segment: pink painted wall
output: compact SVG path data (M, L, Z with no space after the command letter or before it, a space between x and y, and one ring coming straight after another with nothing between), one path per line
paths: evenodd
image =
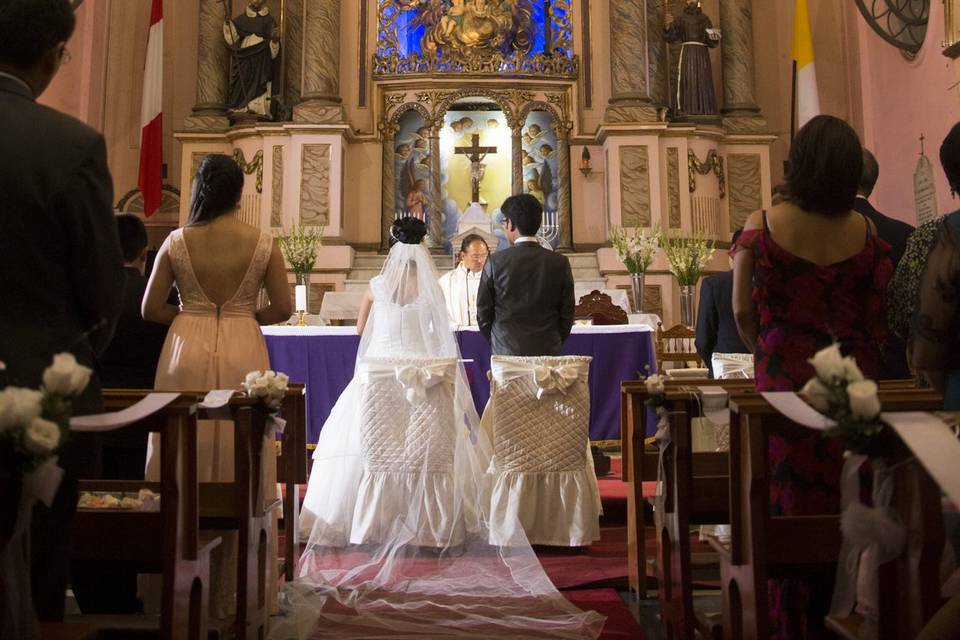
M918 159L921 134L925 136L925 152L934 167L939 213L947 213L959 207L958 201L952 200L948 184L940 166L938 153L941 142L950 129L960 118L960 103L957 90L958 75L956 63L941 54L944 35L944 10L942 2L932 0L930 20L924 46L914 60L907 60L898 50L881 39L860 16L853 3L849 3L850 10L859 17L856 33L859 52L859 66L862 103L863 142L877 157L880 167L880 178L871 199L876 207L890 216L915 224L916 216L913 193L913 175Z

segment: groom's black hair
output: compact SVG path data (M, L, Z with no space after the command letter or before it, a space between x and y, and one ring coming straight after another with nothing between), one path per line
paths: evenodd
M508 197L501 206L501 211L505 218L511 221L521 234L525 236L535 236L540 228L542 220L542 207L539 201L533 196L529 194L519 194Z

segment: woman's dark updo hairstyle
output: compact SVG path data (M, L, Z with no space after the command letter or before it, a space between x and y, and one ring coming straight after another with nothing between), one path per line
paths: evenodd
M221 154L213 154L203 157L194 180L191 205L187 225L199 225L208 223L218 217L235 209L240 200L244 179L242 170L231 157Z
M391 228L391 246L396 242L407 244L420 244L427 233L426 224L420 219L408 216L396 219Z
M960 123L956 123L944 139L939 151L940 161L949 183L952 191L956 192L960 191Z
M785 176L788 199L803 210L828 215L839 215L852 209L861 177L863 162L862 146L856 133L847 123L833 116L821 115L812 119L800 129L793 141L789 156L787 172Z

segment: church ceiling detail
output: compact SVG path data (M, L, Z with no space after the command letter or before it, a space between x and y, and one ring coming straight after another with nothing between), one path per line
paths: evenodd
M911 56L918 53L925 39L930 12L930 0L855 0L860 11L871 28L886 41Z
M427 74L501 75L576 78L579 59L573 54L570 0L378 0L378 40L374 63L374 75L381 78Z

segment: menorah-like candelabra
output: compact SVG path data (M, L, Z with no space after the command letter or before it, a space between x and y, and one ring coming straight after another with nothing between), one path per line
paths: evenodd
M540 229L537 235L552 247L555 247L559 239L558 211L554 211L544 210Z

